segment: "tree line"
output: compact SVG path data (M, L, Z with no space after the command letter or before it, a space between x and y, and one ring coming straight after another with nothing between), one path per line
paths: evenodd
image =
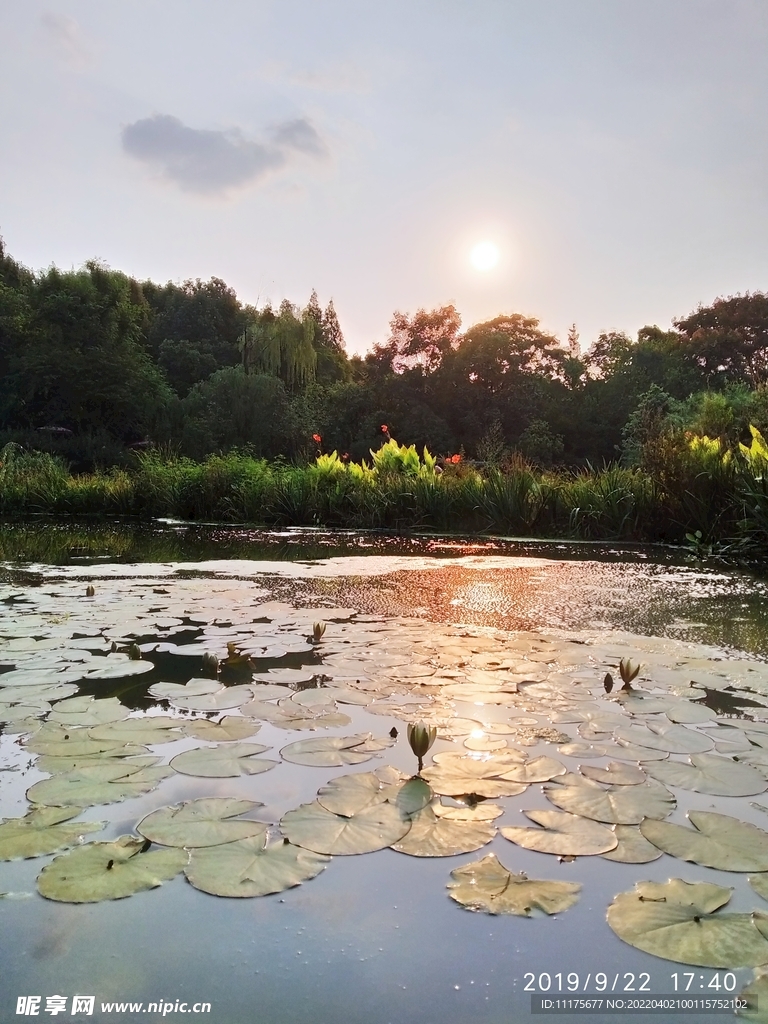
M542 329L535 318L512 312L464 329L454 306L393 315L388 339L364 356L348 356L332 301L323 310L314 291L304 308L285 301L277 308L248 306L219 278L164 284L137 280L94 261L75 271L30 271L9 255L0 241L0 440L61 455L77 470L125 464L138 449L163 446L196 459L238 448L259 457L308 461L322 448L359 460L381 444L383 423L397 440L444 455L456 453L494 467L521 456L539 466L585 467L621 461L632 466L659 457L660 446L691 433L706 434L732 446L749 437L749 423L768 431L768 295L760 292L718 299L673 322L669 329L646 325L634 339L621 332L604 333L582 349L575 326L564 343Z

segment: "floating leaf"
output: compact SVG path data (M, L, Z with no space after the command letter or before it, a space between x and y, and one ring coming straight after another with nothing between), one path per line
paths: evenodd
M76 696L58 702L49 716L49 721L60 723L68 728L80 726L95 726L124 719L129 716L129 709L123 706L117 698L96 698L89 696Z
M394 801L402 815L411 816L422 810L431 802L433 795L431 788L426 781L419 777L413 777L402 784L398 789Z
M750 876L748 879L748 883L756 893L764 899L768 901L768 873Z
M709 883L688 883L679 878L663 883L643 881L637 883L633 891L618 894L608 909L607 918L609 926L619 938L631 945L655 956L682 963L708 967L730 969L759 965L768 962L768 942L756 925L757 915L715 913L730 900L731 890Z
M282 748L280 753L284 760L301 765L328 767L362 763L371 759L372 755L358 748L371 734L359 734L354 736L342 737L319 737L296 741Z
M644 771L637 767L616 762L612 762L604 767L585 765L580 767L581 774L591 780L610 785L639 785L646 781L646 775Z
M564 856L578 856L603 854L617 847L618 839L611 829L595 821L573 814L560 811L536 809L523 812L529 819L544 827L538 828L512 826L500 828L501 834L511 841L527 849Z
M155 668L154 664L150 661L128 659L111 661L108 656L107 664L93 669L89 668L87 674L88 680L108 680L121 679L144 674L150 672Z
M90 728L88 733L91 738L99 740L111 740L116 743L131 742L142 744L157 744L170 742L182 736L181 727L185 724L179 719L164 715L146 716L127 719Z
M410 820L403 817L395 806L387 802L375 803L348 817L333 814L316 801L301 806L286 813L281 821L281 829L292 843L318 853L330 855L350 855L366 853L389 847L403 838L411 826Z
M254 735L260 730L261 725L251 719L233 716L225 716L218 722L203 719L184 723L184 735L207 741L216 742L239 741Z
M714 745L713 740L704 733L680 725L648 722L647 726L631 725L618 728L615 733L616 740L669 753L684 754L701 753L712 749Z
M254 897L280 892L315 877L328 865L330 858L283 841L266 845L266 836L257 836L205 849L193 849L185 872L188 880L194 887L211 894L228 897Z
M388 783L382 782L378 775L372 772L359 773L336 777L318 791L317 801L327 810L333 813L349 817L369 806L383 801L391 797L396 798L402 783L398 780Z
M618 739L616 748L611 751L612 755L626 761L638 761L643 763L647 761L657 761L669 759L669 752L644 747Z
M616 824L638 824L645 818L664 818L674 809L676 802L674 796L660 783L649 781L640 785L615 787L604 789L595 784L570 786L553 785L544 787L546 798L563 810L598 821Z
M158 698L170 700L217 693L221 688L221 684L216 680L208 678L192 678L186 684L159 682L152 684L149 688L149 694Z
M722 870L745 872L755 872L768 871L768 833L753 825L729 816L714 812L691 810L687 816L695 827L691 829L674 823L649 820L641 823L640 829L645 838L663 851L680 859Z
M717 716L716 712L704 704L684 700L677 702L671 707L666 710L666 716L673 722L679 724L696 724L715 720Z
M155 843L166 846L196 848L212 846L236 841L264 834L269 826L265 823L253 820L235 819L261 805L253 801L230 798L213 797L196 799L156 809L140 821L136 829L141 835Z
M558 752L566 756L582 758L597 758L609 755L609 750L605 746L576 741L561 744L558 748Z
M577 902L582 886L577 883L562 881L542 881L529 879L524 873L516 874L509 872L492 853L479 860L463 865L451 872L452 881L448 883L451 898L469 910L493 914L510 914L530 917L533 909L537 909L549 915L565 911Z
M35 783L27 792L27 798L30 802L53 806L75 806L80 808L121 801L148 793L172 773L170 768L163 766L142 768L124 763L113 765L88 766Z
M607 860L633 864L650 862L656 860L662 855L661 851L645 839L638 827L630 825L616 825L613 830L618 840L618 844L616 848L602 855Z
M494 798L519 795L525 791L526 785L497 778L500 774L513 768L517 761L517 757L507 760L497 756L484 759L475 759L471 757L457 757L441 759L438 763L424 770L421 774L429 783L434 792L441 795L452 796L470 793L487 798Z
M752 1024L765 1024L768 1020L768 973L764 968L756 973L756 977L739 993L739 1002L742 1007L747 1004L745 1008L741 1008L736 1011L736 1016L747 1020Z
M517 765L504 773L500 778L511 781L526 784L545 782L562 775L566 775L566 768L561 762L547 756L540 756L529 761L522 765Z
M768 781L754 767L709 753L691 755L690 764L672 760L648 766L647 771L651 777L668 785L695 792L724 796L744 796L758 794L768 790Z
M419 857L439 857L471 852L480 848L492 840L496 833L496 828L485 821L469 822L436 815L431 806L427 805L412 816L410 831L399 841L392 844L392 848L400 852Z
M276 766L279 762L273 760L259 759L257 756L270 748L260 744L238 743L228 743L188 750L176 755L170 762L170 767L175 771L183 774L203 777L218 778L235 777L262 773Z
M58 857L43 869L37 880L38 890L45 897L52 900L75 903L96 902L127 897L141 891L157 887L182 871L188 860L188 851L173 849L144 852L147 844L143 838L125 834L113 842L90 843Z
M449 806L442 803L433 803L432 807L435 814L457 821L493 821L504 814L503 808L495 804L483 801L477 804L467 805Z
M102 830L106 826L106 822L85 822L73 823L68 820L80 813L80 808L62 807L39 807L31 810L21 818L0 820L0 860L7 861L49 855L79 843L86 834Z
M246 685L239 685L219 689L211 693L183 696L177 696L168 698L172 705L183 710L203 712L214 712L236 708L253 700L253 691L251 687Z

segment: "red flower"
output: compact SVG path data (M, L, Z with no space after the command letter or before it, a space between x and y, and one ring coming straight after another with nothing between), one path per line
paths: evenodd
M459 454L455 454L451 457L450 461L454 464L458 464L461 460L461 455Z
M381 427L381 431L384 433L388 433L388 428L387 424L382 424Z
M316 433L312 435L312 439L318 444L322 442L322 436Z
M348 452L344 452L341 457L342 461L346 462L348 461L350 457Z

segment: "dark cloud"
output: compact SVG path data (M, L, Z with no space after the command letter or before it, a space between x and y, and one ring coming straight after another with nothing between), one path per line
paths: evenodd
M122 132L123 150L130 155L160 169L164 175L185 190L203 194L221 194L233 188L257 181L269 172L284 167L295 152L317 157L326 155L325 143L308 121L302 119L275 126L270 144L247 140L238 130L222 131L191 128L173 116L157 115L128 125Z
M328 151L325 143L315 129L307 119L302 118L281 124L273 129L272 136L275 143L279 146L296 150L305 154L321 158L327 156Z

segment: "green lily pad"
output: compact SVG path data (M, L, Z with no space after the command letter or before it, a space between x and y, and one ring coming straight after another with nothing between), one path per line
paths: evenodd
M768 782L763 775L751 766L709 753L691 755L690 764L672 760L648 766L647 771L651 777L667 785L695 792L724 796L743 796L759 794L768 790Z
M39 807L31 810L21 818L0 820L0 860L7 861L49 855L80 843L86 834L102 830L107 822L86 822L73 823L68 820L80 813L80 808L62 807Z
M211 742L224 742L239 741L255 735L261 729L261 724L249 718L230 716L225 716L218 722L202 719L184 723L184 735Z
M296 741L282 748L280 753L284 760L301 765L329 767L362 763L371 759L373 755L360 750L360 746L371 734L359 734L346 737L319 737Z
M429 805L433 797L432 789L425 780L419 777L414 777L405 781L398 789L394 802L403 816L412 816Z
M730 900L731 890L705 882L688 883L679 878L663 883L643 881L637 883L633 891L618 894L608 909L607 918L609 926L619 938L631 945L655 956L681 963L730 970L740 967L753 967L768 962L768 942L756 924L757 915L716 913Z
M259 774L276 766L279 762L274 760L260 759L257 756L270 748L260 744L238 743L228 743L188 750L177 755L170 761L170 766L174 771L184 774L203 777L220 778Z
M187 879L194 887L211 894L228 897L254 897L280 892L315 877L328 865L330 858L283 841L266 845L265 836L257 836L208 848L192 850L186 873Z
M168 698L172 706L188 711L213 712L228 710L239 707L253 700L253 691L251 687L246 685L239 685L221 688L211 693L172 697Z
M84 767L72 772L61 774L34 784L25 794L30 802L53 806L75 806L80 808L121 801L148 793L173 772L167 767L161 766L144 768L119 763L115 765L104 765Z
M768 1020L768 972L763 968L755 972L755 978L738 994L741 1007L746 1003L746 1007L737 1010L736 1016L744 1019L753 1024L766 1024Z
M562 810L598 821L615 824L638 824L645 818L665 818L674 809L676 802L674 796L661 784L651 780L639 785L602 788L596 784L569 786L552 785L544 787L544 793L550 801Z
M504 773L500 778L518 783L531 784L549 781L559 776L566 774L566 768L561 762L547 756L539 756L521 765L517 765Z
M152 684L149 688L149 694L160 699L174 700L178 698L187 698L193 696L210 695L218 692L221 688L221 684L218 680L206 678L192 678L186 684L159 682Z
M544 827L538 828L515 826L504 827L499 830L505 838L527 849L564 856L582 856L603 854L617 847L618 839L611 829L593 820L562 811L546 810L525 810L524 813L529 819Z
M388 798L388 794L396 794L400 786L393 787L383 784L372 771L335 777L318 791L317 801L327 810L335 814L349 817L374 804L382 802Z
M656 761L669 759L669 751L658 750L640 746L637 744L628 742L619 738L617 741L617 746L610 751L613 756L626 761L638 761L644 764L646 761Z
M268 824L238 817L262 805L253 801L230 798L211 797L195 799L174 805L160 808L150 813L140 821L136 829L141 835L155 843L165 846L193 848L209 847L262 835L267 832Z
M280 822L282 831L292 843L315 852L328 855L353 855L371 852L391 846L403 838L411 826L410 819L404 818L394 804L386 802L375 803L348 817L332 813L315 800L286 813Z
M684 754L702 753L712 749L714 741L704 733L686 727L686 726L660 722L649 722L646 726L631 725L618 728L615 732L616 739L632 744L669 753Z
M78 696L59 701L49 715L49 721L60 723L68 728L80 726L95 726L124 719L129 716L129 709L123 706L117 698L95 698L91 696Z
M436 815L431 806L427 805L413 815L411 819L411 828L403 838L391 846L396 851L419 857L435 857L450 856L471 852L480 848L492 840L496 833L496 828L485 821L469 822Z
M132 768L144 768L156 765L162 758L146 753L141 753L145 748L132 744L97 755L79 755L69 756L43 755L38 758L35 766L39 771L53 775L71 772L84 767L91 767L99 765L114 765L119 762Z
M672 707L668 708L665 713L669 720L677 724L696 724L715 720L717 716L716 712L703 704L684 700L675 703Z
M645 839L638 827L630 825L616 825L613 830L618 840L618 844L616 848L602 855L607 860L633 864L650 862L660 858L663 852Z
M37 880L38 890L45 897L52 900L75 903L96 902L127 897L158 886L177 875L186 865L189 856L186 850L168 849L145 852L145 839L126 834L113 842L90 843L58 857L43 869Z
M748 877L748 883L756 893L764 899L768 901L768 873L762 873Z
M136 718L128 718L122 721L110 723L89 729L89 737L99 740L111 740L117 743L130 742L145 744L158 744L171 742L183 736L182 727L186 724L177 718L165 715L144 716Z
M127 678L148 673L154 669L154 664L150 661L125 659L110 661L109 655L104 661L109 663L95 668L89 668L87 674L88 680L110 680Z
M504 867L493 853L479 860L463 865L451 872L452 881L448 883L450 897L470 911L492 914L508 914L530 917L534 908L549 915L563 912L575 904L578 900L582 885L572 882L531 880L524 873L514 874Z
M421 774L428 782L434 792L440 795L455 796L470 793L486 798L494 798L519 795L526 791L527 785L499 778L499 775L514 768L518 758L507 760L494 755L482 760L462 756L442 759L436 764L425 769Z
M604 767L589 765L584 765L579 768L582 775L591 780L610 785L639 785L646 781L646 775L643 770L635 766L618 762L612 762Z
M672 823L652 820L641 822L640 829L645 838L664 852L683 860L722 870L742 872L755 872L768 871L768 833L751 824L739 820L733 817L714 812L692 810L687 815L694 829Z
M87 727L68 728L58 723L46 722L33 738L25 744L25 749L37 754L57 756L85 756L108 755L125 749L126 741L111 739L94 739Z
M434 813L452 820L473 822L480 821L492 821L503 815L504 811L499 805L483 801L473 805L448 806L438 802L432 805Z

